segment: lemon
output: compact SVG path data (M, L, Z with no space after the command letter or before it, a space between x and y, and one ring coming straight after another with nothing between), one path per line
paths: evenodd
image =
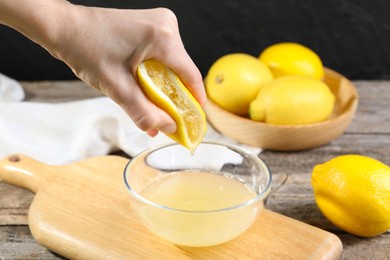
M154 60L148 60L141 63L137 69L137 74L141 87L148 99L166 112L173 118L177 126L176 133L167 135L172 139L187 148L193 152L202 140L206 132L206 117L200 105L183 84L175 73L168 67Z
M312 183L315 199L318 206L321 211L333 224L346 231L357 236L368 237L372 237L385 232L390 228L390 168L386 165L379 161L369 157L358 155L343 155L332 159L324 163L314 167L312 175Z
M287 42L283 42L269 46L260 53L259 60L261 61L269 67L273 74L275 78L288 75L303 75L312 77L318 79L322 79L324 76L324 70L322 62L319 56L315 52L308 48L302 45L297 43Z
M335 97L326 84L320 80L305 76L285 76L274 80L265 86L259 93L255 100L251 102L249 110L250 118L257 121L261 121L272 124L285 125L304 125L323 121L329 118L334 108Z
M272 74L266 65L261 62L255 57L248 54L240 53L232 53L221 57L213 63L208 72L205 83L206 87L206 91L209 98L221 107L235 114L242 116L248 115L248 110L250 102L254 99L263 85L271 81L273 78Z

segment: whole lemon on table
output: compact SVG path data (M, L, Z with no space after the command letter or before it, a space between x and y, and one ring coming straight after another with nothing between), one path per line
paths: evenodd
M314 191L315 200L322 213L334 224L340 228L354 235L365 237L372 237L385 232L390 228L390 167L379 161L369 157L358 155L344 155L335 158L320 165L314 167L312 175L312 184Z
M301 125L315 123L323 121L329 118L334 108L335 98L333 94L325 83L319 80L305 76L285 76L274 80L262 88L255 100L250 103L249 114L251 119L272 124L285 125Z
M248 54L240 53L232 53L221 57L213 63L208 72L205 82L207 94L209 98L221 107L235 114L242 116L246 116L248 113L249 104L257 95L263 85L271 81L273 78L272 74L266 65L261 62L255 57Z
M303 75L312 77L318 79L322 79L324 76L324 70L322 62L319 56L312 50L307 47L297 43L287 42L282 42L270 46L263 50L258 59L268 66L272 72L274 77L276 78L288 75Z

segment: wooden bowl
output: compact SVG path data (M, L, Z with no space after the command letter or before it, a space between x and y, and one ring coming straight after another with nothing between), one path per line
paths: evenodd
M209 99L204 109L208 120L212 125L216 129L221 133L241 143L266 149L281 151L290 151L307 149L316 147L327 144L341 135L350 124L355 114L358 103L358 94L353 84L346 78L340 74L326 67L324 81L330 88L336 98L334 110L332 114L328 120L323 122L305 125L277 125L254 121L247 118L238 116L227 111L215 104Z

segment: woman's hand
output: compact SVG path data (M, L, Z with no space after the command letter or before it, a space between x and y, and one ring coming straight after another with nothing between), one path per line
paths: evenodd
M149 101L145 96L137 83L136 74L137 67L143 60L152 59L157 60L173 69L201 104L206 100L201 75L185 50L179 34L177 19L170 10L162 8L146 10L129 10L109 9L73 6L76 11L70 13L74 21L64 24L63 33L54 49L54 55L65 62L74 72L80 78L91 86L96 88L119 104L133 120L138 127L152 135L156 135L158 130L168 133L173 133L177 130L172 118Z
M41 7L41 11L35 9L28 12L30 20L36 18L38 22L27 24L29 20L16 21L19 26L12 26L48 50L52 55L66 63L80 79L100 91L120 105L140 129L147 131L149 135L154 136L160 130L167 133L173 133L177 130L175 123L171 117L148 100L137 83L136 74L137 67L143 60L154 59L166 65L176 72L185 85L202 106L206 102L206 97L201 75L199 71L184 48L179 32L177 19L173 12L164 8L142 10L116 9L89 7L74 5L62 0L42 0L33 2L41 3L46 9L47 18L42 17L42 6L36 5L36 9ZM24 6L19 0L17 4L13 4L15 8L35 8L27 2ZM0 0L0 5L12 1ZM38 17L33 16L35 11Z

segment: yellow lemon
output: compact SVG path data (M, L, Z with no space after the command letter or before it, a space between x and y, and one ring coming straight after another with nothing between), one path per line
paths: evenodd
M177 131L173 134L168 135L170 138L179 143L193 152L202 140L206 132L206 117L200 105L183 84L175 73L168 67L156 61L148 60L141 63L137 69L137 74L141 87L148 99L169 114L174 120L177 126Z
M255 100L251 102L249 110L250 118L257 121L261 121L272 124L285 125L302 125L320 122L328 119L332 112L334 107L335 97L326 84L320 80L305 76L285 76L274 80L265 86L259 93Z
M207 94L209 98L221 107L235 114L242 116L246 116L248 113L249 104L256 96L263 85L271 81L273 78L272 74L265 64L259 61L257 58L247 54L239 53L233 53L221 57L210 67L205 82Z
M372 237L385 232L390 229L390 168L386 165L379 161L365 156L357 155L343 155L332 159L324 163L314 167L312 175L312 183L315 199L318 206L321 211L333 224L346 231L357 236L368 237Z
M318 79L322 79L324 76L324 70L322 62L319 56L315 52L308 48L302 45L297 43L288 42L285 42L272 45L263 50L258 59L268 66L272 72L275 78L288 75L304 75L312 77Z

